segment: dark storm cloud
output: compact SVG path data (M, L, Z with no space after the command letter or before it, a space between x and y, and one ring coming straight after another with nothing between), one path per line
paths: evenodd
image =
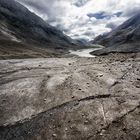
M116 15L118 17L119 17L124 13L122 12L118 12L113 15Z
M73 4L78 7L82 7L83 6L90 1L88 0L75 0Z
M103 19L107 17L108 17L108 14L107 16L105 12L101 11L102 12L94 13L88 13L87 16L91 18L91 17L95 17L97 19Z
M106 26L107 28L111 28L112 30L116 28L118 26L114 23L110 22L111 23L107 23Z

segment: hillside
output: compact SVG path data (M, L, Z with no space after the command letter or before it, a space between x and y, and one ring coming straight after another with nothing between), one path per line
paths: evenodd
M139 13L137 14L131 18L115 29L109 33L105 34L106 35L101 35L95 38L94 41L91 42L94 44L100 44L105 46L106 48L99 51L96 51L92 53L97 55L110 53L111 52L127 52L125 53L134 52L140 52L140 13Z
M17 2L13 0L0 0L0 51L0 58L4 59L5 58L14 58L39 57L43 57L54 56L70 48L79 48L79 43L76 41L67 36L60 31L46 23L45 21L33 13L32 13L26 8Z

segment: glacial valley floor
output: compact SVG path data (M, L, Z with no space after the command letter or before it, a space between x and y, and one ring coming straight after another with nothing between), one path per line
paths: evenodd
M140 53L135 54L112 54L95 58L47 58L12 60L1 60L0 63L0 140L139 140L140 138Z

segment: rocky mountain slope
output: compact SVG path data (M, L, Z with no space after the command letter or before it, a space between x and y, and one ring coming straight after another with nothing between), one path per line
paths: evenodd
M13 0L0 0L0 51L1 49L0 56L1 58L5 56L11 58L9 57L13 57L15 58L19 56L18 55L22 57L22 55L26 57L32 57L41 56L39 57L46 56L46 58L49 54L53 54L50 50L50 49L54 49L56 54L56 50L66 50L70 48L78 48L78 42L65 35L60 31L46 23L46 22L39 17L33 13L32 13L26 8L17 2ZM43 49L47 47L47 50Z
M104 45L106 48L102 50L94 52L92 53L95 54L99 55L101 54L105 54L111 52L140 52L140 12L125 22L117 28L103 36L101 35L94 39L94 41L92 41L92 43Z

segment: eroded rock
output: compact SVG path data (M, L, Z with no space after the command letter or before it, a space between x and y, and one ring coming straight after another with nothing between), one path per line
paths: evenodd
M140 74L137 70L140 66L140 61L139 57L125 59L124 64L120 63L120 60L112 61L105 57L104 60L99 65L98 58L67 58L39 59L0 61L0 78L1 76L0 86L0 140L18 140L22 139L31 140L51 140L55 139L62 140L98 140L96 139L105 140L116 140L114 139L136 140L140 138L140 95L139 89L134 85L138 85L139 80L137 80ZM104 62L106 62L106 69L104 66ZM131 64L130 68L126 67Z

